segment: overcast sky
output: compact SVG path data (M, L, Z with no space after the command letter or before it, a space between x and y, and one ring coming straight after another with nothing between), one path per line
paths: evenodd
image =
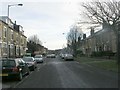
M21 3L24 5L22 7L14 6L10 7L10 17L14 23L15 20L19 26L20 25L23 26L24 31L26 36L29 37L33 35L37 35L42 42L44 46L48 48L53 50L56 49L63 48L63 46L66 46L66 36L69 31L71 26L80 18L80 12L82 9L79 4L79 3L83 1L80 0L20 0L4 0L0 1L0 6L2 7L0 10L0 16L6 16L7 14L7 5ZM64 33L66 34L63 34Z

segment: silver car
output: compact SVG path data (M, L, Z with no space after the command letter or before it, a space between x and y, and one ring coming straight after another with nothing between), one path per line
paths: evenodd
M35 55L35 57L34 58L37 63L43 63L43 56L41 55Z
M36 70L34 69L37 68L37 63L34 59L33 57L23 57L23 59L28 65L30 70L32 71Z
M74 60L73 55L71 54L65 54L64 56L64 60Z

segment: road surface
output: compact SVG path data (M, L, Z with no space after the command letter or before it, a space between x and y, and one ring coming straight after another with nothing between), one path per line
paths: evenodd
M117 88L118 86L118 77L117 73L116 73L109 71L104 70L93 67L86 64L81 64L75 61L64 61L58 57L56 58L45 58L45 59L44 63L40 64L38 64L38 68L28 76L23 79L22 81L18 82L12 82L12 85L10 85L14 88ZM6 85L6 82L2 83L5 85ZM8 82L7 86L9 84Z

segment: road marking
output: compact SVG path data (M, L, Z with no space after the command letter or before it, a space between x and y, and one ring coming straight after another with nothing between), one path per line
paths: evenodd
M76 60L75 62L79 64L78 60L77 62Z

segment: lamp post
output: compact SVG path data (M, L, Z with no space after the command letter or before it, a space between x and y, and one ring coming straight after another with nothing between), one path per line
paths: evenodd
M9 50L10 46L8 45L9 43L8 42L9 38L8 40L9 27L9 11L10 13L9 8L12 6L23 6L23 4L11 4L13 5L8 5L7 16L7 25L8 23L7 28L7 56L9 59L10 55L10 48Z
M23 4L11 4L13 5L8 5L8 10L7 15L9 19L9 8L12 6L23 6Z

